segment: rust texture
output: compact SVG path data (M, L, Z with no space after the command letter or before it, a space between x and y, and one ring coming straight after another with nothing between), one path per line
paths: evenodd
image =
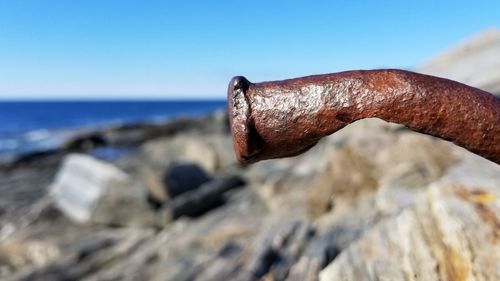
M260 160L298 155L313 146L323 137L331 134L351 123L364 118L379 118L389 122L402 124L415 131L435 136L452 142L500 165L500 98L479 89L446 79L400 70L379 70L352 71L312 76L280 81L253 83L240 76L231 79L228 90L228 111L235 151L239 161L243 163L252 163Z

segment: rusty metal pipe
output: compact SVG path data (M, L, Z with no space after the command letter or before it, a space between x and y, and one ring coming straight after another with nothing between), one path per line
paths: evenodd
M400 70L369 70L365 71L352 71L312 76L280 81L253 83L240 76L231 79L228 90L228 111L235 151L239 161L243 163L251 163L266 159L298 155L313 146L323 137L329 135L359 119L376 117L389 122L402 124L415 131L434 136L450 141L500 165L500 98L479 89L446 79Z

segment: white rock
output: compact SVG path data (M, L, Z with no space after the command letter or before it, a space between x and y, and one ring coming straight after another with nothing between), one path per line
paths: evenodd
M142 225L152 223L154 212L148 208L145 198L145 190L137 184L124 172L112 165L83 154L71 154L66 157L56 177L55 181L51 186L51 193L55 200L56 206L69 217L77 222L83 223L90 222L117 225Z

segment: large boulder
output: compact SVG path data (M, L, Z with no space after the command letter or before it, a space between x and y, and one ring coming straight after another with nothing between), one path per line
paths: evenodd
M155 221L155 214L148 204L146 198L146 189L134 181L124 172L112 165L83 154L70 154L65 158L53 184L50 189L56 205L61 211L74 221L81 223L94 223L118 226L138 226L153 225Z

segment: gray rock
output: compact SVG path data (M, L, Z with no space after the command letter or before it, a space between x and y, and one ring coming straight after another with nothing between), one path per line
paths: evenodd
M5 275L11 272L15 272L31 266L38 267L44 266L57 259L60 255L59 249L51 243L42 241L22 239L17 237L13 237L0 242L0 277L2 277L2 267Z
M500 211L497 196L500 185L500 167L477 157L475 160L468 159L462 164L450 170L443 179L432 184L423 197L395 217L381 222L365 233L360 239L349 246L326 268L321 272L320 281L338 280L480 280L496 280L500 278L500 265L499 226L498 215Z
M245 182L239 176L233 176L226 178L212 181L203 185L198 189L185 193L173 199L170 207L173 218L178 218L183 216L196 217L201 215L212 209L221 205L225 202L224 194L233 189L243 186Z
M314 232L312 226L307 223L298 221L292 221L280 224L274 230L263 236L263 240L256 244L256 250L252 259L248 261L248 269L256 279L267 275L272 280L285 280L291 267L295 264L302 254L307 245L314 236Z
M184 193L192 191L197 189L205 183L209 182L212 178L199 166L193 163L172 163L166 170L163 178L163 182L166 188L168 196L172 199Z
M99 132L87 132L89 133L84 133L77 135L66 141L63 147L64 150L74 152L80 152L89 151L98 147L105 146L107 145L107 141L105 137Z
M154 166L161 168L167 163L173 161L183 161L196 163L202 167L207 171L212 172L218 171L227 168L236 163L236 159L232 148L233 146L231 137L228 133L222 134L204 134L191 132L178 134L174 136L158 138L144 143L141 147L141 151L145 159Z
M80 241L74 241L71 254L67 254L59 259L54 261L43 267L22 271L9 280L17 280L21 281L38 280L109 280L108 276L90 277L95 273L106 270L108 266L112 265L127 258L136 251L139 246L152 236L151 231L135 229L96 231L88 236L79 237ZM143 280L142 278L133 276L131 280Z
M50 189L56 205L61 211L73 220L80 223L96 223L112 225L143 226L154 225L155 213L146 203L146 189L136 183L125 173L111 164L103 162L86 155L78 154L71 154L66 157Z
M207 171L212 172L216 170L218 165L218 159L213 147L209 144L203 136L188 134L182 134L174 137L170 137L162 138L150 141L144 144L141 149L146 158L156 167L163 168L171 162L178 161L195 163Z

